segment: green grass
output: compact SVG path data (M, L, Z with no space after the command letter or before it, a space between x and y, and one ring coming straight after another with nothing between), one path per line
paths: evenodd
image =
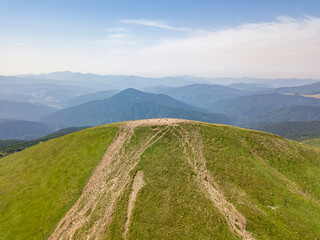
M315 138L313 139L307 140L302 142L302 143L315 147L320 148L320 138Z
M114 137L118 129L113 125L108 127L103 126L85 130L39 144L23 151L4 158L0 159L0 239L43 239L49 236L58 222L77 199L81 193L84 185L88 179Z
M201 130L207 162L207 166L213 176L217 181L230 201L245 215L248 222L247 229L260 239L317 239L320 235L320 206L309 200L289 190L288 185L278 174L283 174L287 180L293 182L301 189L315 199L320 200L320 152L295 142L289 141L275 135L238 129L233 127L217 127L202 125ZM269 207L278 207L276 211Z

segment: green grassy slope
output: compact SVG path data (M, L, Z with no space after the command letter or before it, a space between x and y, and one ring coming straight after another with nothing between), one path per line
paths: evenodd
M313 138L315 139L311 139L303 141L302 143L315 147L320 148L320 138Z
M320 239L320 151L315 148L291 141L275 135L227 126L193 122L156 126L136 126L133 135L117 135L118 142L124 142L118 154L114 149L116 157L111 165L106 165L106 170L110 171L97 186L106 185L105 189L101 188L94 203L86 202L91 197L84 199L75 211L81 211L89 206L88 210L84 214L86 220L81 223L73 235L74 239L84 239L88 236L99 239L149 239L240 239L232 225L232 216L237 216L235 226L243 232L242 225L256 239ZM47 237L81 193L81 189L117 131L113 124L104 127L92 128L46 142L0 160L0 239L41 239ZM131 199L138 173L142 173L144 183L132 203ZM80 215L67 228L79 224ZM121 131L131 131L128 126ZM121 140L120 136L127 136L126 140ZM128 219L128 213L132 210L132 214ZM133 210L129 207L133 202Z
M51 232L59 220L66 212L79 196L86 181L106 150L115 135L117 128L112 126L93 128L48 141L7 157L0 159L0 239L44 239Z

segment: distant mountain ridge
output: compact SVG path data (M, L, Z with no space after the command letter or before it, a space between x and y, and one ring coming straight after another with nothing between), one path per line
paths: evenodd
M153 89L149 89L150 92L157 93L162 93L179 100L195 106L210 110L210 106L215 102L221 100L230 99L252 94L251 92L247 92L227 86L212 84L192 84L184 86L175 88L171 87L157 87Z
M106 99L114 95L120 91L117 90L105 90L107 91L102 91L88 94L75 97L69 99L63 103L63 107L70 107L82 104L88 102L97 100L101 100Z
M10 101L4 100L0 100L0 118L5 119L15 119L20 120L37 121L42 118L46 115L54 112L58 109L38 104L29 103Z
M261 121L269 116L272 118L272 111L277 111L277 109L290 107L297 106L320 106L320 99L298 96L286 95L275 93L269 94L261 94L257 95L245 96L233 99L227 100L218 101L211 105L211 111L220 113L225 114L232 117L237 117L239 122L257 122Z
M131 88L123 91L108 99L89 102L81 105L60 110L55 113L51 114L44 118L44 122L55 124L65 127L72 126L91 126L115 122L151 118L174 118L184 118L201 121L221 123L229 123L229 118L222 114L217 114L209 113L202 109L192 106L163 94L157 94L145 93Z
M2 139L29 140L41 137L51 133L55 131L54 127L44 123L20 120L14 120L0 119L0 139Z
M295 122L270 123L262 123L257 125L254 129L272 133L294 140L298 141L302 141L314 138L319 138L320 136L320 120L316 120L318 121Z

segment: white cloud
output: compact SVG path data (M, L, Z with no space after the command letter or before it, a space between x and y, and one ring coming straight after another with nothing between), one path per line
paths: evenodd
M187 28L183 28L175 27L169 25L162 21L154 21L143 19L124 19L120 20L120 22L128 24L134 24L146 26L160 28L169 30L180 31L188 31L188 29Z
M320 18L312 17L309 16L301 19L296 19L285 17L280 17L276 21L241 25L234 28L225 29L211 32L205 31L187 38L169 39L157 45L137 51L129 56L115 56L110 60L110 64L121 66L126 66L126 72L137 73L140 69L140 73L156 75L198 75L211 77L216 76L232 76L285 77L320 77L320 70L319 66L320 58ZM121 68L118 68L119 73Z

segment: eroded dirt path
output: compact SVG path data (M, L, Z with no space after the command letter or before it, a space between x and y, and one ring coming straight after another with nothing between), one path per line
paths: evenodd
M150 126L173 125L184 122L188 122L187 120L179 119L151 119L147 120L142 120L127 122L120 126L119 131L84 188L80 197L68 212L60 221L52 234L49 238L50 240L59 239L101 239L108 224L110 224L113 211L123 191L131 179L130 173L138 163L140 158L144 151L156 142L168 131L168 127L156 129L153 135L145 139L141 139L135 151L126 152L126 148L130 142L131 138L134 133L134 129L139 126Z
M126 220L124 235L123 234L124 239L127 239L127 236L131 222L132 218L133 210L136 200L137 195L138 193L145 184L143 178L143 172L141 171L139 171L136 175L133 182L132 186L132 190L130 195L129 200L127 214L127 222Z
M203 149L202 140L199 132L196 127L191 130L186 130L182 127L177 127L180 136L176 135L181 141L184 148L184 153L193 169L196 174L196 178L200 187L217 208L224 217L232 233L236 235L242 239L251 240L255 239L250 232L246 231L246 220L244 216L235 208L233 204L227 201L224 195L219 186L215 181L208 171L206 167L206 161L203 154Z

